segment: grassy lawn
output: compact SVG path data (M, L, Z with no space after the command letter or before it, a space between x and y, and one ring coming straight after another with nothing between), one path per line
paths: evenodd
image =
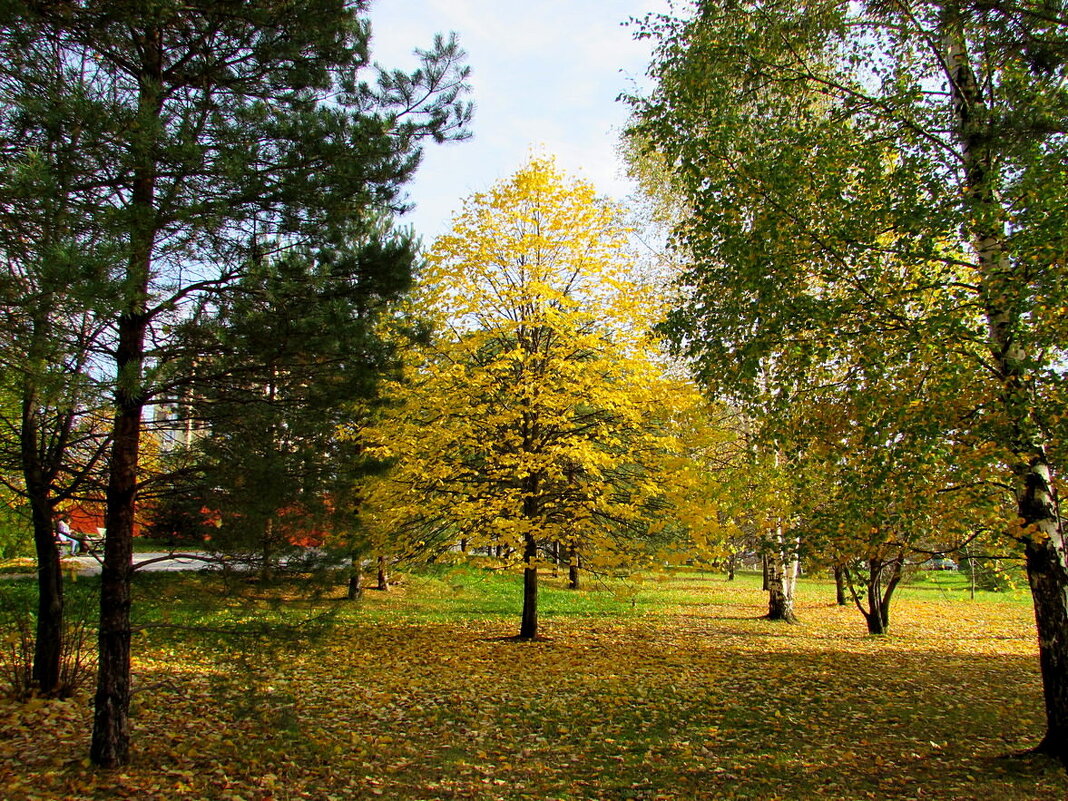
M1024 594L968 594L966 577L946 573L903 588L892 610L892 634L870 638L856 609L835 607L831 582L808 578L799 585L798 627L761 621L765 598L754 575L729 583L720 575L691 572L639 580L591 582L585 591L568 592L560 579L546 578L541 597L544 642L516 643L521 577L471 568L442 567L407 576L391 593L370 591L357 606L341 601L339 585L311 599L251 585L229 589L204 576L140 575L135 610L142 629L135 638L134 763L120 773L95 772L84 763L90 723L89 692L65 702L0 703L0 796L6 799L345 799L378 797L404 799L1061 799L1068 797L1068 774L1043 758L1010 756L1036 743L1043 728L1032 611ZM0 587L0 601L7 609L32 597L32 584L13 580ZM82 579L73 591L91 605L93 581Z

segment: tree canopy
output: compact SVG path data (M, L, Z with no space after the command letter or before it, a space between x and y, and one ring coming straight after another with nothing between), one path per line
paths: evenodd
M680 281L681 299L667 326L708 386L774 414L830 386L860 397L892 379L895 402L910 407L920 452L934 453L926 443L954 440L984 455L1015 509L1002 525L1027 560L1037 610L1049 728L1042 748L1068 758L1068 620L1063 591L1068 585L1062 527L1054 499L1064 444L1064 402L1065 216L1068 22L1059 6L1045 3L983 4L934 0L902 4L825 2L811 4L699 2L690 17L649 16L638 32L657 41L654 91L634 99L633 137L670 167L687 211L674 232L692 265Z
M650 329L660 308L653 294L630 279L627 241L616 209L597 197L590 184L565 177L549 159L535 158L509 179L467 200L450 233L434 243L416 302L436 326L430 345L415 352L404 377L393 389L396 405L362 434L376 455L395 459L394 467L368 494L370 525L411 532L410 539L498 546L521 557L528 577L521 637L535 637L537 566L554 544L600 570L632 559L640 551L651 557L670 530L668 511L688 465L679 437L682 421L701 407L698 395L687 382L671 377Z
M369 31L362 2L322 0L298 3L251 2L25 2L6 3L0 22L0 74L8 161L1 197L48 198L56 186L69 186L68 223L50 254L75 254L76 259L53 259L48 268L75 279L87 272L92 282L91 306L109 335L96 369L108 382L114 409L106 494L107 532L101 591L101 656L92 757L99 765L118 766L128 760L131 552L145 406L175 389L167 347L171 327L233 289L254 250L268 242L284 247L316 240L330 243L355 223L374 221L404 208L402 188L417 166L423 141L466 137L471 108L465 99L467 70L455 39L437 39L412 74L379 71L376 81L367 81ZM40 60L65 78L62 92L38 91L51 75L35 66ZM42 138L66 157L44 161L36 155Z

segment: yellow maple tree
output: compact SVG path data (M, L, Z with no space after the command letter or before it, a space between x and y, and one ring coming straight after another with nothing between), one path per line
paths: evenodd
M396 403L362 434L371 454L393 460L393 469L367 488L364 518L400 542L435 537L440 544L460 541L512 554L524 567L524 601L520 639L537 636L537 569L551 548L594 570L662 557L665 545L689 529L682 521L710 517L675 511L682 498L691 503L697 494L684 489L698 476L681 436L704 406L692 383L671 375L651 327L662 311L654 292L631 278L629 244L618 210L597 195L590 183L565 177L550 159L536 157L509 179L467 199L450 232L433 245L416 302L436 326L429 345L412 351L404 378L391 387Z

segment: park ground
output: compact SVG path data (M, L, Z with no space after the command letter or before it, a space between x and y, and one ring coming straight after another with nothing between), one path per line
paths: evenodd
M545 640L517 643L520 576L462 566L442 566L406 574L389 593L369 590L357 605L345 601L339 582L307 596L309 581L266 587L249 579L231 586L200 574L148 574L137 576L132 765L116 772L95 771L86 759L91 721L89 688L62 702L0 700L0 794L5 799L221 799L255 801L354 799L1068 799L1068 773L1047 758L1022 755L1042 734L1042 705L1032 613L1024 593L981 593L971 601L961 576L933 574L898 591L890 636L870 638L856 608L835 606L831 582L807 577L799 587L800 626L761 621L764 599L756 575L729 582L720 574L697 572L589 582L587 589L569 593L560 579L546 578L541 603ZM9 610L31 597L32 582L12 579L0 589ZM95 579L87 576L72 584L70 605L91 607Z

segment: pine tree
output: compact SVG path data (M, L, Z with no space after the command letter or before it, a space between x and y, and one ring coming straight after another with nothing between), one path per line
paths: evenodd
M373 86L360 78L368 63L369 27L360 16L365 4L326 0L297 3L73 0L59 3L28 0L5 9L3 60L12 64L25 41L49 42L62 64L91 63L91 69L72 72L70 93L82 99L86 137L78 143L72 179L96 187L95 201L84 204L84 218L107 223L108 240L121 244L109 257L97 296L109 299L103 313L115 335L110 351L114 410L106 501L107 533L101 584L100 667L91 757L100 766L122 765L129 759L130 578L143 411L159 389L165 330L234 285L248 259L249 242L277 241L282 246L325 237L355 219L377 218L402 206L401 188L417 165L422 140L464 136L470 109L462 100L466 74L456 42L438 39L413 75L386 74Z
M40 693L59 693L63 626L63 580L54 533L56 507L71 499L100 489L103 450L106 446L106 393L93 369L113 332L100 312L110 302L101 280L118 246L104 219L87 211L102 198L98 183L109 148L92 139L97 132L84 123L93 111L78 91L71 74L88 66L77 59L62 61L54 38L35 38L17 27L4 30L0 64L0 147L6 158L0 189L0 251L4 254L0 283L0 354L5 394L12 400L0 408L4 434L0 441L0 478L29 510L38 569L38 598L33 679ZM93 142L90 156L83 153L87 142Z
M369 465L361 461L356 441L336 436L341 427L355 425L375 401L378 378L392 370L397 358L393 347L380 336L382 314L408 289L417 246L409 232L389 233L389 225L380 222L362 234L351 232L338 245L299 249L258 260L219 307L184 326L180 336L192 362L178 369L193 375L184 388L199 432L191 444L203 480L202 502L217 518L221 526L212 536L212 546L224 551L258 555L267 573L281 556L311 536L328 534L347 489Z

